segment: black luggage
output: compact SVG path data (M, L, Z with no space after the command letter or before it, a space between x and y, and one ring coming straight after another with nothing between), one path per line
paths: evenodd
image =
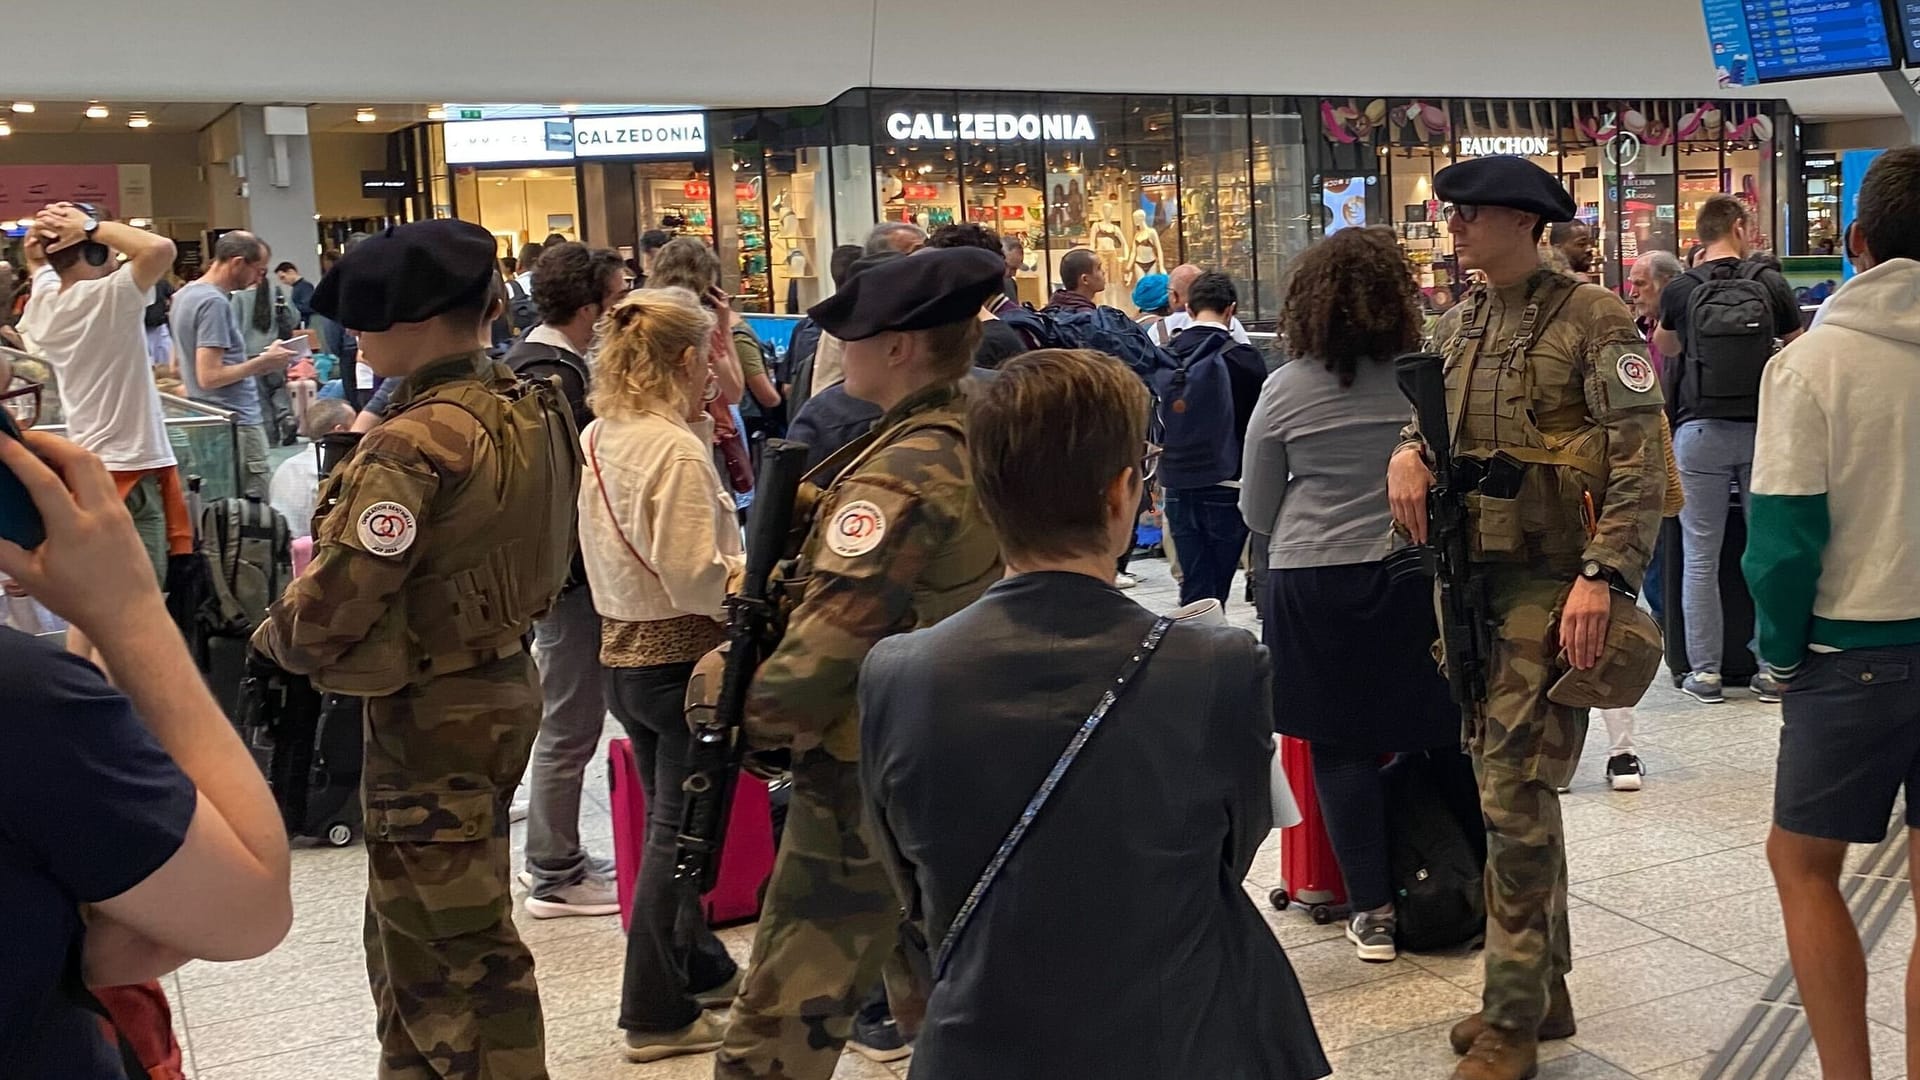
M1719 567L1719 591L1722 605L1724 632L1721 673L1725 686L1742 686L1758 672L1758 664L1749 646L1754 636L1754 605L1740 565L1748 538L1740 494L1730 493L1730 502ZM1684 536L1677 518L1667 518L1661 525L1663 613L1666 661L1676 688L1690 671L1683 599L1685 572Z
M244 680L241 706L235 723L270 784L290 836L323 839L336 847L350 844L363 824L359 794L363 747L362 702L359 698L320 692L305 677L272 670L253 670Z
M1402 754L1382 770L1386 793L1391 883L1394 894L1397 944L1406 951L1421 952L1452 948L1479 938L1485 931L1484 871L1486 852L1484 824L1478 809L1478 796L1470 759L1456 749Z

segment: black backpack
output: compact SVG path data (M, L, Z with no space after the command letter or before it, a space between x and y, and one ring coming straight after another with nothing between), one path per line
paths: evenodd
M1167 352L1153 341L1141 326L1119 309L1103 306L1089 309L1035 311L1029 306L1010 307L998 317L1019 334L1031 348L1090 349L1108 354L1122 361L1144 380L1150 380L1155 371L1176 365Z
M1688 297L1682 392L1688 417L1750 421L1757 418L1761 374L1774 352L1774 340L1782 330L1774 326L1774 295L1760 276L1770 268L1755 259L1734 266L1690 271L1701 282Z
M506 317L515 338L521 336L539 324L541 320L537 306L527 290L514 278L509 278L506 283L509 294Z
M1471 797L1463 788L1473 785L1470 763L1455 750L1402 755L1381 771L1387 793L1387 819L1389 823L1390 879L1394 894L1397 943L1411 953L1439 950L1461 945L1484 933L1486 917L1483 882L1484 838L1478 846L1470 829L1481 825L1462 821L1455 808Z

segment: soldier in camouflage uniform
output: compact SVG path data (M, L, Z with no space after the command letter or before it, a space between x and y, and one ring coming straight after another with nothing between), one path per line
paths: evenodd
M1466 740L1475 762L1488 838L1485 986L1482 1011L1455 1026L1451 1039L1462 1060L1455 1080L1521 1080L1535 1074L1538 1039L1568 1038L1575 1026L1564 979L1571 966L1564 836L1557 789L1571 780L1586 735L1587 712L1548 701L1547 692L1565 668L1591 669L1605 650L1612 592L1637 590L1657 532L1665 485L1660 388L1629 313L1617 296L1542 266L1536 244L1541 226L1574 217L1575 202L1545 171L1520 158L1486 158L1453 165L1435 177L1461 264L1486 278L1435 327L1435 348L1446 356L1446 386L1456 454L1488 463L1490 476L1504 473L1511 487L1489 482L1469 498L1473 552L1486 581L1494 624L1486 700L1468 711ZM1388 472L1394 519L1421 542L1426 534L1426 491L1432 480L1416 428L1410 426Z
M849 394L885 409L873 432L842 449L819 468L835 477L821 497L790 588L800 596L781 643L761 668L750 691L745 726L752 747L792 753L794 785L784 836L715 1077L775 1080L825 1080L832 1075L860 1000L895 956L901 911L869 831L858 781L859 736L855 694L860 664L879 639L931 625L979 597L1002 573L997 543L974 498L964 443L964 398L957 382L970 371L981 303L1000 286L1005 264L996 255L973 248L923 252L862 276L809 313L827 332L846 342L844 382ZM913 1018L912 1005L895 999L903 1018Z
M252 646L271 661L326 690L365 697L364 803L369 870L364 942L381 1046L380 1077L396 1080L538 1080L546 1076L541 1012L530 955L511 922L507 804L527 762L541 714L541 695L522 638L552 603L567 572L580 463L572 420L553 386L519 382L477 345L501 307L492 236L468 222L434 221L396 227L344 255L315 291L314 309L360 334L361 355L383 376L405 379L382 423L323 484L313 527L315 559L270 611Z

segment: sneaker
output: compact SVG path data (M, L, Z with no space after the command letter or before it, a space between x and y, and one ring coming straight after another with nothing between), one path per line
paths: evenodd
M625 1039L625 1055L630 1061L643 1063L658 1061L677 1056L705 1053L719 1050L724 1040L723 1026L703 1013L685 1028L670 1032L627 1032Z
M1641 761L1632 752L1611 756L1606 767L1606 776L1612 790L1620 792L1640 791L1643 785L1644 767Z
M713 988L694 994L695 998L702 1009L724 1009L730 1006L738 994L743 979L744 969L736 968L734 975L725 982Z
M894 1018L888 1016L876 1021L857 1016L854 1021L852 1035L847 1044L849 1048L871 1061L883 1063L901 1060L912 1054L912 1047L900 1031Z
M1719 704L1725 701L1721 677L1718 673L1704 672L1694 672L1687 675L1680 688L1683 693L1702 703Z
M1780 703L1786 686L1769 671L1764 668L1749 680L1749 688L1757 700L1764 703Z
M1351 917L1346 926L1346 937L1355 945L1358 958L1363 961L1373 963L1391 962L1398 957L1394 938L1395 920L1392 915L1379 915L1360 913Z
M542 919L576 916L600 916L613 915L619 912L617 889L612 879L590 874L575 883L552 891L543 896L529 895L524 905L529 915Z
M1129 590L1138 586L1139 582L1138 578L1130 573L1120 572L1115 576L1115 587L1121 590Z

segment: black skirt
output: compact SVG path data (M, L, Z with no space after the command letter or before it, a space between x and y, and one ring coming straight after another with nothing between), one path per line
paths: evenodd
M1461 716L1429 651L1437 636L1431 581L1417 575L1393 582L1380 562L1274 570L1269 573L1264 638L1272 656L1275 730L1308 741L1379 753L1416 751L1460 744Z

